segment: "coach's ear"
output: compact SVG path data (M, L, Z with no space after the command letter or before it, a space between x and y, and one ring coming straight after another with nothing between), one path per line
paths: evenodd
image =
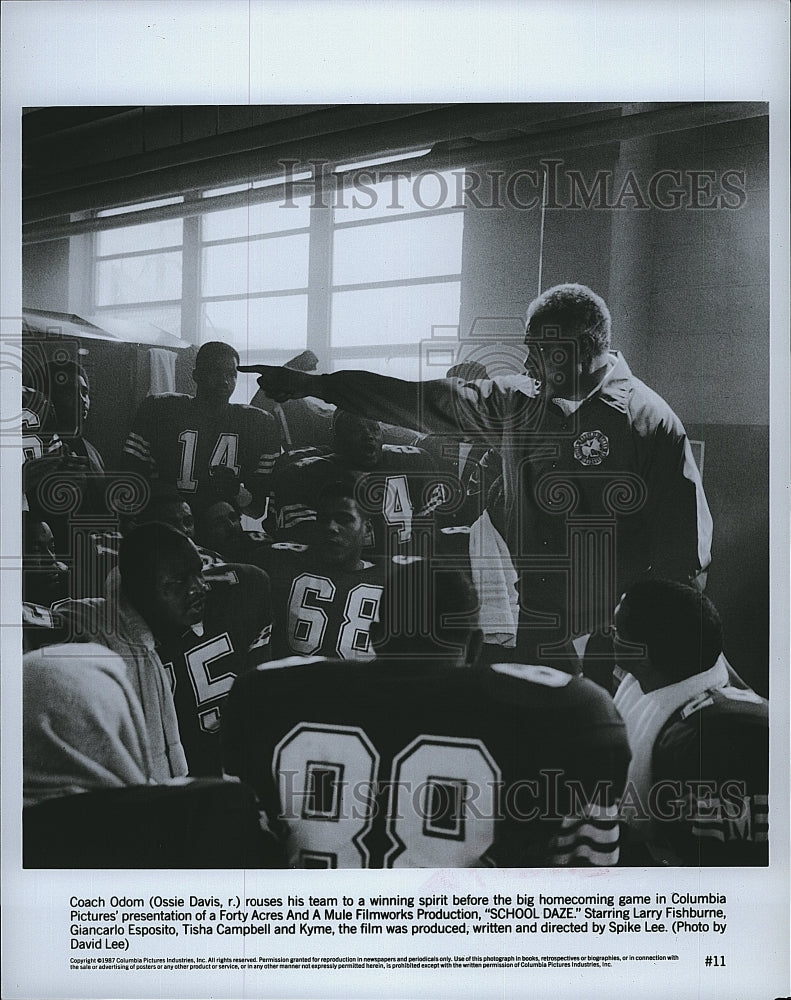
M471 667L476 666L481 654L483 642L483 633L480 628L476 628L470 632L465 655L465 665Z

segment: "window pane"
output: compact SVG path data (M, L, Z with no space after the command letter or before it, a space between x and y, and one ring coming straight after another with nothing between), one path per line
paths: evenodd
M463 213L433 216L338 230L334 233L333 279L335 285L351 284L461 273Z
M249 404L252 399L258 390L257 377L254 373L239 373L237 377L237 383L234 392L230 398L230 403L236 403ZM242 365L247 360L240 351L240 358Z
M97 313L95 319L96 323L101 326L103 317L110 317L130 323L138 322L145 323L151 323L176 336L181 337L181 311L179 306L174 305L148 306L119 309L104 309Z
M419 380L421 376L419 356L415 354L390 358L377 357L346 359L346 358L334 361L332 371L355 370L362 370L397 378L408 380Z
M310 195L287 200L284 199L213 212L207 212L202 219L202 234L205 241L235 238L308 227L310 219Z
M268 349L293 350L294 355L307 346L307 295L297 295L260 299L249 299L203 303L200 341L222 340L232 344L241 355L243 351L263 352Z
M307 233L301 235L208 247L203 250L203 292L204 296L240 294L306 287L308 280L308 257L309 237Z
M415 343L432 336L432 326L453 327L459 324L460 282L443 283L369 290L337 292L333 294L332 307L331 342L333 346L350 346L378 344L400 344Z
M338 191L333 202L336 206L334 218L336 223L348 222L379 217L393 218L406 213L428 211L440 208L464 207L464 169L444 172L426 171L408 177L390 177L373 184L373 180L381 171L373 167L368 174L361 172L349 179L343 189Z
M127 253L144 250L153 250L171 246L182 245L183 219L178 219L167 220L96 233L96 252L98 256Z
M168 299L179 299L181 295L182 252L174 252L96 262L96 289L95 302L96 306L139 302L147 302Z

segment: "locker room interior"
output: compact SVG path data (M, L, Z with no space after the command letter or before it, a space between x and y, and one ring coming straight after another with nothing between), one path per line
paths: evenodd
M613 316L613 347L623 352L633 371L666 399L704 450L703 481L716 529L707 592L723 615L728 656L739 673L761 694L768 695L769 619L769 217L768 116L766 104L515 105L31 108L23 115L23 296L25 308L86 316L101 314L94 269L95 241L109 208L183 196L188 202L206 191L278 176L282 160L356 163L377 157L396 157L392 169L444 171L474 170L482 182L464 204L458 281L458 337L463 342L521 346L524 309L539 290L565 280L586 283L605 298ZM112 467L137 406L150 387L149 345L90 339L81 358L91 376L92 408L85 431ZM317 351L322 371L341 370L351 351L334 352L329 327L334 277L315 268L331 254L329 229L311 221L306 343L284 344L276 331L250 326L243 331L249 360L281 363L305 345ZM202 334L199 307L199 242L188 237L200 216L185 216L181 286L169 307L170 331L184 341L176 353L175 390L189 393L192 360ZM504 193L496 176L550 169L554 161L561 181L576 170L588 183L608 172L615 191L627 192L619 208L602 207L595 198L570 208L558 190L556 206L525 208L534 191L527 172L523 186ZM662 208L644 188L628 188L629 171L640 181L662 170L682 172L687 199L698 176L697 207ZM739 191L715 211L703 206L722 195L726 171ZM180 209L165 206L145 220L176 218ZM245 192L227 195L229 207L245 205ZM415 329L414 342L431 337L431 330ZM405 154L428 150L411 162Z

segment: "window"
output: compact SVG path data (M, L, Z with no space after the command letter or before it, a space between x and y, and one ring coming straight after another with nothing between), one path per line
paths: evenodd
M367 369L404 378L420 378L425 351L421 348L437 328L458 327L462 262L463 206L463 172L425 172L407 176L400 172L372 184L368 171L359 171L346 181L334 211L332 241L332 293L329 352L334 369Z
M319 356L323 369L364 368L408 378L420 377L422 345L436 328L457 328L462 264L463 207L463 171L380 174L348 165L318 186L307 173L295 174L288 198L279 179L258 181L99 212L97 219L163 208L162 218L95 232L92 273L93 311L100 322L103 315L154 323L194 344L219 339L232 344L246 360L279 364L308 347ZM255 377L240 377L234 400L249 400L255 390Z
M93 310L99 322L105 317L153 323L173 334L181 335L183 219L177 218L100 231L96 233L93 272ZM174 198L102 211L96 216L102 218L180 203L184 199Z

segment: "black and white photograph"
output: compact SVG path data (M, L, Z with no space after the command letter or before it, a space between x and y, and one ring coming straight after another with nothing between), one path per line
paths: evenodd
M787 359L777 360L776 238L787 221L770 181L777 111L764 93L650 93L625 86L475 91L395 87L342 94L321 84L208 101L205 87L151 97L129 86L3 108L18 140L14 295L2 289L3 676L12 680L14 744L4 786L6 913L52 907L53 923L37 946L59 956L44 996L199 996L209 985L236 996L481 995L588 989L613 997L628 983L677 983L677 996L735 996L746 972L744 932L766 934L770 990L787 989L788 771ZM31 997L21 979L4 982L4 996ZM145 21L175 4L134 4Z

